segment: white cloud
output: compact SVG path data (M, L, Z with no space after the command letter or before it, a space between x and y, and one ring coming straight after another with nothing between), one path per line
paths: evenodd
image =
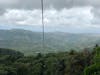
M4 13L0 18L1 23L3 20L4 23L11 24L25 25L38 25L41 23L39 22L41 19L41 11L39 10L22 10L12 9L8 9L6 13Z
M92 18L93 20L93 13L92 15L91 10L92 8L90 7L83 7L79 8L75 8L67 9L65 8L61 10L52 9L46 10L44 12L44 19L46 26L57 26L55 25L60 26L77 26L75 27L79 26L83 26L90 25L91 23ZM6 13L5 13L1 16L0 17L0 22L3 23L3 22L6 23L10 24L25 25L41 25L41 10L37 9L33 10L24 10L12 9L8 9Z
M61 25L74 26L78 26L79 24L79 26L91 24L91 20L93 19L93 16L91 12L91 7L85 7L81 8L74 8L68 9L64 8L64 9L60 11L56 11L55 9L51 10L48 11L48 9L45 13L45 16L49 21L50 22L46 24L49 25Z
M85 29L92 28L90 29L96 28L100 28L100 9L99 11L100 7L100 1L98 0L74 0L76 1L72 0L44 0L44 16L45 26L49 28L49 27L56 28L60 28L64 29L63 28L67 29L70 28L74 29L74 28L78 29L77 28L81 30L81 29ZM11 25L28 25L37 26L41 26L41 9L40 11L41 5L40 0L0 0L0 26L1 24L4 25L4 24Z

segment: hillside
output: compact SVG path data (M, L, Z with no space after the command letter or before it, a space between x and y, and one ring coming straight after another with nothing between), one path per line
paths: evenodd
M86 66L90 66L92 64L91 61L93 61L93 52L90 52L88 51L87 55L86 52L83 51L83 52L70 51L70 52L51 53L47 54L43 55L45 54L41 54L39 53L38 55L34 56L25 56L21 55L21 57L19 52L16 56L16 54L13 56L6 52L3 52L7 55L1 55L0 53L0 75L82 75L84 74L84 70ZM10 51L12 53L13 53L11 49ZM99 73L98 75L100 75ZM7 52L7 49L6 50Z
M96 34L77 34L62 32L46 32L45 35L45 50L42 49L42 33L40 32L34 32L26 30L17 29L13 29L11 30L0 30L0 48L8 48L18 50L26 54L26 55L28 54L32 54L40 52L44 53L53 52L67 51L73 49L80 50L84 48L91 47L93 47L96 43L100 44L100 35Z

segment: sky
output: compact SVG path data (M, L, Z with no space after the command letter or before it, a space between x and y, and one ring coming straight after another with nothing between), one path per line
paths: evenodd
M100 33L100 0L44 0L44 15L45 31L64 31L68 32L85 33ZM30 27L32 29L31 27L39 29L38 28L38 26L40 30L41 25L42 27L41 22L41 0L0 0L0 27L1 27L5 28L2 26L9 27L23 27L21 26L28 28L26 27Z

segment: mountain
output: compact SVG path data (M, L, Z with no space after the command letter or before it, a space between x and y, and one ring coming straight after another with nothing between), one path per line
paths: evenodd
M69 33L63 32L45 32L45 41L44 39L45 45L45 49L42 48L42 33L40 32L34 32L26 30L18 29L13 29L9 30L0 30L0 48L7 48L17 50L22 52L26 54L27 55L41 52L43 53L54 52L58 52L67 51L73 49L78 50L78 51L84 48L92 47L96 44L100 44L100 34L91 34L93 33L87 34L82 34L84 33L80 34Z
M20 57L24 56L24 54L18 51L13 50L9 49L0 48L0 56L8 55L13 56Z

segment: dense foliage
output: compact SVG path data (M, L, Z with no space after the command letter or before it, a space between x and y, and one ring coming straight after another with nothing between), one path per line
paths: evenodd
M96 47L95 50L94 63L94 64L90 66L85 69L85 73L83 74L88 75L100 75L100 47Z
M84 49L84 50L80 52L77 52L73 50L69 51L71 52L55 53L51 53L43 55L39 53L35 56L24 56L22 53L15 51L7 49L0 49L0 75L82 75L84 74L84 70L86 66L90 66L93 62L93 60L94 52L91 52L87 50L89 49ZM5 51L2 51L3 50Z

